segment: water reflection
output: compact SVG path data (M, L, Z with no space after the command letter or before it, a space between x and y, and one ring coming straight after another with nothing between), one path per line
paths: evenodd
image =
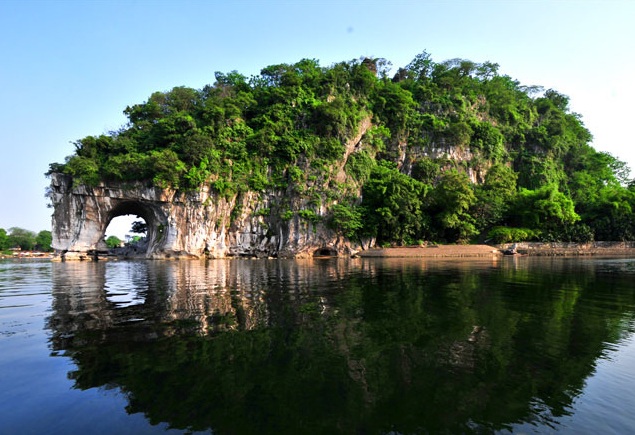
M429 433L484 432L511 429L520 423L552 426L574 411L573 404L599 360L614 345L633 332L635 308L632 281L635 268L633 260L590 261L528 258L468 261L405 259L262 261L63 263L53 264L53 312L49 319L52 349L71 357L78 368L70 374L77 388L117 387L128 397L128 413L143 412L151 423L168 422L171 427L186 430L213 430L218 433L387 433Z

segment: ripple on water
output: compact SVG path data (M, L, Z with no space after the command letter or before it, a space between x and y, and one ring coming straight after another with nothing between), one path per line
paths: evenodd
M2 345L2 352L10 353L15 349L27 347L25 340L40 332L44 325L45 312L50 308L51 290L50 262L39 260L8 260L0 262L0 340L4 341Z

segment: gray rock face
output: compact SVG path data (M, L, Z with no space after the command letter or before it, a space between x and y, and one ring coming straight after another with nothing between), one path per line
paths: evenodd
M73 185L71 178L62 174L52 174L49 196L54 208L52 219L53 247L58 257L65 260L88 259L107 250L104 238L106 229L113 218L123 215L134 214L144 219L148 227L146 250L138 255L147 258L192 258L237 256L246 257L306 257L316 255L350 255L358 248L320 222L314 223L303 220L296 213L289 221L280 218L276 205L284 194L280 192L249 193L230 199L219 197L207 188L185 193L146 185L142 183L103 183L97 186Z

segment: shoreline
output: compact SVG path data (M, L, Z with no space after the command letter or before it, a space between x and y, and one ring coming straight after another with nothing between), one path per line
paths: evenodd
M487 258L509 256L565 256L569 257L590 256L631 256L635 258L635 242L603 242L575 243L553 242L549 243L537 242L516 243L517 255L506 255L502 252L509 249L515 244L487 245L483 244L471 245L420 245L380 248L372 248L355 253L352 257L371 258ZM0 259L48 259L52 261L59 261L53 253L25 252L18 255L6 255L0 254ZM115 258L104 257L100 260L107 261ZM116 257L117 261L123 259ZM86 261L91 261L87 257Z
M52 252L28 251L19 251L19 253L13 253L9 255L0 253L0 259L52 259L54 255Z
M470 257L515 256L503 254L503 251L511 248L513 243L497 245L439 245L372 248L355 254L360 257L411 258L457 257ZM549 243L537 242L516 243L517 252L519 256L635 256L635 242L600 242L578 243L553 242Z
M430 245L428 246L413 246L380 248L373 248L359 252L355 255L364 258L378 257L385 258L420 258L443 257L473 257L471 258L483 257L502 256L503 254L501 250L493 246L485 245Z

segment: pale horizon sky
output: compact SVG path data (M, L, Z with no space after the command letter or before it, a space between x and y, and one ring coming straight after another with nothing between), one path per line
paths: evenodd
M294 63L304 58L318 59L322 66L367 56L382 57L392 62L394 72L425 50L438 62L457 57L479 62L490 61L500 64L499 73L508 75L526 85L541 85L569 96L571 111L581 114L584 123L594 136L593 146L600 151L607 151L635 168L635 150L630 115L635 93L631 77L635 67L633 52L635 45L635 1L606 0L406 1L336 1L211 1L1 0L0 5L0 81L3 91L0 112L0 228L22 227L36 232L52 226L44 194L49 181L43 176L51 162L61 162L74 151L72 142L89 135L97 135L118 129L127 121L122 112L127 106L143 102L154 92L185 85L197 89L214 82L214 71L228 72L235 70L247 76L258 74L263 67L280 63Z

